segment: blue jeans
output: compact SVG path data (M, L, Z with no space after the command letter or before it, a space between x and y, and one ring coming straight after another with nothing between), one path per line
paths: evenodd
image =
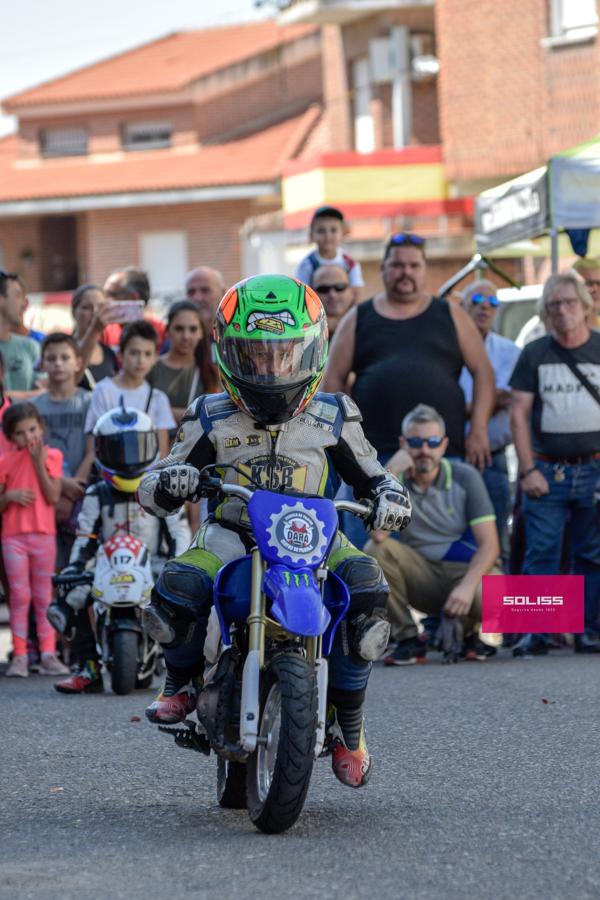
M536 460L536 468L545 476L551 492L539 498L523 497L523 513L525 521L526 549L523 574L560 574L561 553L565 527L568 534L571 559L571 573L585 575L584 627L586 631L597 628L600 593L600 533L598 529L593 494L600 480L600 460L581 465L568 465L564 467L564 481L555 481L555 475L559 468L555 463Z
M504 571L507 571L507 564L509 547L508 536L508 518L511 512L512 505L506 458L506 452L502 450L493 454L491 466L486 466L482 472L482 476L490 497L496 518L496 522L500 544Z

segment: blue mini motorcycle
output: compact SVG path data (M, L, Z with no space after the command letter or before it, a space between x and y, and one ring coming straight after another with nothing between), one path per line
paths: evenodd
M325 567L338 527L338 510L345 510L367 519L373 508L359 503L249 489L210 478L221 496L233 496L245 501L255 545L249 554L225 564L218 572L214 586L214 605L220 629L219 650L206 674L197 705L197 722L187 719L183 728L160 727L162 731L173 734L177 744L209 754L212 749L218 756L217 790L219 803L226 808L247 808L252 822L265 833L279 833L291 827L300 815L308 789L314 761L324 750L326 734L328 658L337 628L349 609L349 591L341 579Z

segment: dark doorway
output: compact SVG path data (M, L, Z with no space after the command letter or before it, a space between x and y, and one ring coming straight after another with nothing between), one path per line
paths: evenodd
M75 216L51 216L40 219L41 274L42 290L46 292L68 291L76 288L78 283L77 250L77 229Z

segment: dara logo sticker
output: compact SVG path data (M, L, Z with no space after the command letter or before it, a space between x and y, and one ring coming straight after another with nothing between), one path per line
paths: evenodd
M290 556L295 561L303 560L309 563L319 561L328 547L323 525L317 517L314 511L306 508L299 502L292 507L286 505L277 513L271 516L271 526L268 530L269 536L269 545L275 549L281 554Z

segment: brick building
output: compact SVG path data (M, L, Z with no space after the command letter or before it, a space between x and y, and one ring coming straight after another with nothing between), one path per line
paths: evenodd
M502 0L394 0L289 0L279 19L286 24L316 24L337 31L341 57L332 96L345 96L340 131L347 143L337 149L368 151L375 157L383 148L396 148L397 194L387 194L396 205L379 205L379 220L367 224L365 211L375 209L372 189L370 202L362 211L348 203L353 235L376 233L378 228L412 227L431 237L432 289L472 253L471 199L485 189L545 163L550 155L593 137L600 129L600 52L596 0ZM443 169L442 205L422 202L416 207L399 199L401 191L412 200L413 174L402 168L404 155L417 147L438 143ZM501 263L506 270L528 282L544 278L549 266L548 258L517 258L522 251L514 247L510 258ZM376 268L374 250L379 241L366 245L357 239L357 250L375 261L367 269L373 282Z
M148 268L156 290L178 290L184 269L203 262L219 266L228 281L258 270L291 271L307 248L306 227L315 206L328 202L342 207L351 226L346 245L362 262L369 291L377 287L381 244L391 230L411 229L427 235L432 290L472 255L472 198L481 190L544 163L549 155L590 137L599 130L600 68L595 0L504 0L290 0L276 21L172 35L7 99L4 108L18 117L18 133L0 142L0 265L23 272L31 289L61 290L83 280L102 281L108 269L133 262ZM536 281L544 266L507 259L506 269Z
M321 34L315 26L282 27L272 22L174 34L4 100L4 109L18 117L18 132L0 141L0 266L23 273L30 290L63 291L83 281L102 282L111 268L133 263L148 268L155 291L180 291L184 273L195 264L207 263L221 268L228 281L240 277L240 228L247 217L280 208L280 177L284 163L299 153L321 111Z

